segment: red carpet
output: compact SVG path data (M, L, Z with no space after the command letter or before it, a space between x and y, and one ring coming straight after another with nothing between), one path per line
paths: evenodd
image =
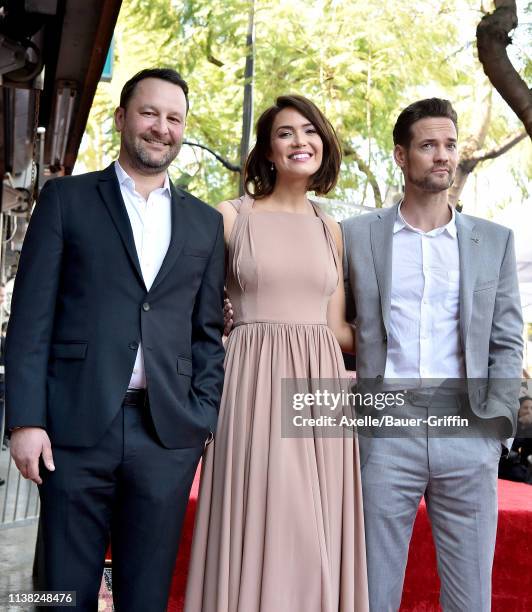
M499 480L499 517L492 586L492 612L529 612L532 608L532 486L503 480ZM439 610L438 600L439 582L436 570L435 551L425 506L422 502L417 516L412 539L404 587L401 611L420 612Z
M532 486L500 480L499 485L499 515L498 532L493 575L493 603L492 612L529 612L532 608ZM401 612L431 612L439 609L438 601L439 581L436 570L435 552L425 506L423 502L420 507L414 528L405 580ZM193 487L185 521L182 540L176 565L169 604L167 612L182 612L184 592L198 488L198 474Z

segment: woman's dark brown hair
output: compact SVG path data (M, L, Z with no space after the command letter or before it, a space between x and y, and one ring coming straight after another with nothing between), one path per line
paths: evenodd
M331 124L313 102L300 95L287 95L278 97L274 105L265 110L258 120L256 128L256 143L247 158L244 172L246 193L257 199L270 195L273 191L276 179L276 171L267 157L271 152L271 138L272 128L275 118L280 111L287 108L293 108L313 124L323 143L323 153L321 166L318 170L310 179L308 190L313 191L320 195L330 192L336 184L341 164L341 150L338 138Z

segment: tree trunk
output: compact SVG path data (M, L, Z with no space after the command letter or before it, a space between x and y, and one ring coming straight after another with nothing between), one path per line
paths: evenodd
M493 89L486 80L487 92L482 84L475 89L478 93L474 100L475 108L479 108L482 112L475 114L472 135L466 138L460 148L460 156L454 182L449 193L449 201L453 206L457 206L462 192L469 177L481 162L498 157L503 154L527 136L526 130L520 130L510 135L490 150L484 150L485 142L492 116L492 97Z
M383 204L382 195L378 183L377 178L371 170L369 166L355 150L350 148L344 148L343 153L344 157L353 157L359 168L366 176L370 185L371 185L374 195L375 205L376 208L382 208Z
M515 145L524 139L528 135L524 129L509 136L502 142L492 149L477 151L469 157L461 159L458 165L455 180L449 194L449 202L454 206L458 205L458 200L467 180L478 164L489 159L494 159L505 153Z
M518 23L516 4L515 0L494 0L495 11L483 17L477 27L477 45L479 59L488 78L501 95L523 123L528 134L532 139L532 92L513 66L508 56L506 48L512 42L509 33L517 27Z
M465 139L460 148L460 156L457 168L454 182L449 192L449 201L453 206L457 205L461 193L470 175L475 168L478 162L473 162L472 158L484 145L491 119L492 103L492 88L486 80L482 79L482 83L475 90L477 94L474 101L476 107L481 109L481 113L476 113L473 118L472 134Z

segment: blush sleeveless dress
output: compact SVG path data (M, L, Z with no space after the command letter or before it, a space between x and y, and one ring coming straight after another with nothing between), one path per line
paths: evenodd
M320 208L314 205L315 216L261 210L248 195L232 203L238 212L228 246L227 290L233 305L234 327L226 343L225 381L216 436L204 457L184 612L367 612L368 604L363 515L357 441L352 436L291 438L281 436L281 382L283 378L345 379L341 350L326 322L327 304L338 283L337 250Z

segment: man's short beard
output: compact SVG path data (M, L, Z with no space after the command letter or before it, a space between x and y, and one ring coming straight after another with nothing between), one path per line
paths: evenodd
M147 151L138 143L134 147L134 159L138 162L139 168L151 173L156 174L166 170L177 156L180 148L178 145L169 148L167 154L158 159L153 159Z
M409 182L426 192L434 193L438 193L445 190L449 189L452 185L454 181L455 175L449 172L447 184L437 183L433 182L431 176L426 176L420 179L415 178L410 175L408 177Z
M168 152L158 159L154 159L138 140L131 142L125 137L123 141L131 162L138 170L148 174L158 174L166 171L170 165L177 156L181 147L180 141L169 147Z

